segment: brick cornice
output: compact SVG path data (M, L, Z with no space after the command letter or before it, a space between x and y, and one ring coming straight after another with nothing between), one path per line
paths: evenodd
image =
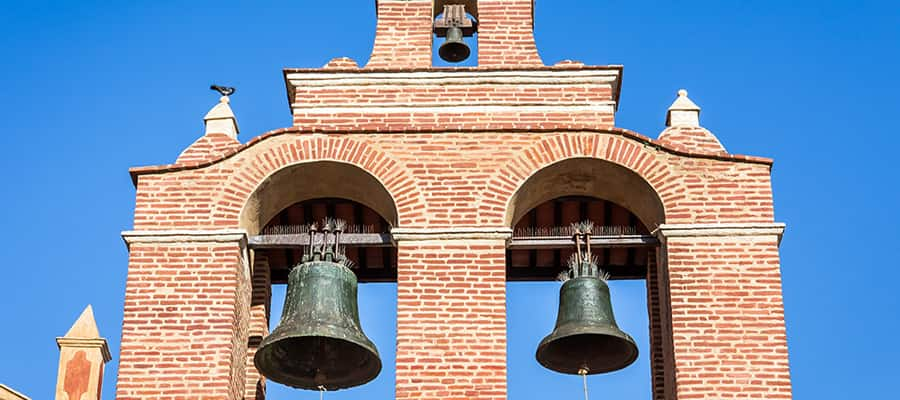
M627 129L615 127L604 128L564 127L545 129L526 128L518 129L474 129L464 131L472 133L489 132L512 133L547 133L580 132L608 134L618 135L672 154L685 157L748 163L762 164L771 166L774 161L770 158L732 154L712 154L688 151L683 149L675 149L665 144L636 132ZM324 131L311 131L298 127L288 127L270 131L254 138L243 145L235 148L215 159L179 164L171 164L151 166L133 167L128 170L136 187L138 176L156 174L203 168L224 161L249 148L272 137L288 134L308 134L343 135L348 134L346 130ZM424 130L411 129L403 131L398 131L390 133L447 133L441 130ZM386 133L382 132L354 131L353 134Z

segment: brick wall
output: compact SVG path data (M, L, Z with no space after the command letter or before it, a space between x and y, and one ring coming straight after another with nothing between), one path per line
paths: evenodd
M506 354L505 243L501 240L486 240L447 239L423 241L399 241L398 246L398 310L396 399L460 399L498 400L506 398Z
M135 229L160 229L238 227L243 206L254 190L271 174L285 166L317 160L331 160L352 164L373 175L385 185L398 207L399 226L409 227L488 226L508 226L505 213L511 197L527 178L540 170L561 160L582 157L606 160L638 173L657 191L665 208L667 223L692 223L771 222L774 217L772 204L769 160L736 156L696 156L671 150L637 134L612 128L606 130L532 133L473 132L309 135L298 129L280 130L253 141L240 151L201 168L183 165L133 169L138 176ZM169 171L162 174L150 171Z
M227 243L216 242L196 243L183 241L164 243L131 242L119 365L117 399L242 399L244 382L244 363L247 347L249 294L249 279L239 242Z
M431 66L432 54L432 35L433 13L431 0L377 0L377 7L378 18L377 22L374 48L366 68L402 67L411 68L426 68Z
M531 67L527 70L489 69L484 67L423 71L405 69L340 71L317 69L289 69L285 71L295 124L306 131L377 132L450 130L459 129L540 129L613 126L621 74L621 67L560 66L556 67Z
M242 230L252 234L271 217L257 203L260 193L289 197L297 191L272 189L273 178L318 161L341 163L345 174L364 174L387 192L397 216L383 216L393 222L398 246L398 327L396 396L402 399L501 399L506 397L505 240L522 191L550 190L528 180L563 163L603 164L609 173L628 172L651 194L637 200L654 202L661 214L642 221L665 241L647 272L654 399L790 398L777 243L780 231L774 222L769 159L728 154L708 130L669 130L657 140L614 126L621 84L622 66L588 67L576 62L542 67L532 36L532 0L478 0L479 64L476 68L431 68L432 1L379 0L377 34L371 59L363 69L350 59L335 59L326 68L284 70L295 126L262 134L242 145L219 138L201 138L172 164L131 169L137 189L133 232L126 235L131 251L117 395L121 399L263 399L264 383L252 366L253 351L266 330L269 277L264 258L245 266ZM560 175L559 195L598 177L571 173ZM583 195L608 196L611 190L598 186ZM220 241L222 229L240 237ZM309 198L284 198L286 206ZM316 197L335 196L322 188Z
M790 399L791 391L784 320L777 235L770 233L748 233L735 231L722 236L667 237L665 247L667 255L669 288L671 296L671 323L677 392L678 399Z
M533 31L533 0L478 0L478 8L480 25L478 29L478 65L486 67L507 66L514 66L519 67L543 65L534 42Z
M191 229L213 229L239 226L242 208L257 187L284 167L314 160L330 160L354 165L381 181L397 204L399 228L509 227L506 211L512 198L530 176L559 161L580 158L606 160L640 174L659 195L666 212L666 224L724 224L771 223L773 219L768 160L738 156L690 154L670 149L639 135L616 129L592 131L520 133L478 132L367 134L309 134L290 128L259 138L230 155L198 165L135 170L138 182L135 228L140 230ZM503 282L503 252L483 249L476 251L454 250L457 270L443 263L449 254L440 245L420 249L415 243L400 242L397 389L398 396L429 398L453 398L492 398L505 396L505 378L494 381L483 377L506 375L503 368L486 375L477 367L480 378L465 372L423 374L429 369L448 362L440 357L415 357L427 345L449 341L456 348L470 348L485 352L485 367L502 367L504 350L491 350L505 334L503 313L498 311L494 323L469 325L433 312L437 303L422 303L419 294L441 299L444 282L436 274L460 273L457 290L479 292L468 279L483 279L471 271L496 275L497 282ZM672 279L692 279L694 271L672 275L679 263L662 269L648 281L651 299L656 394L686 389L691 383L710 388L708 381L696 381L694 375L671 376L676 370L663 367L691 365L687 342L671 342L667 309L681 307L687 292L672 292L671 305L665 291L676 287ZM786 354L776 353L779 374L772 375L747 363L745 371L734 373L753 382L786 383ZM757 298L749 298L752 307L768 307L772 326L784 326L779 303L756 304ZM491 308L476 297L458 298L458 310ZM466 336L441 336L442 332L474 330L486 341L472 344ZM481 262L467 261L463 254L480 254ZM725 392L710 389L716 396L740 386L723 385ZM720 366L704 364L696 368L720 371ZM778 276L777 257L768 272ZM752 277L741 274L724 276L738 280ZM739 263L748 263L738 255L727 255ZM708 300L715 301L717 292L708 292ZM778 257L773 241L768 250ZM248 371L247 393L253 379ZM754 341L769 332L750 337ZM757 250L746 248L748 256Z

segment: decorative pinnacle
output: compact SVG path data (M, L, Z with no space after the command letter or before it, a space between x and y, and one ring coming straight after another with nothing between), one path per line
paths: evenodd
M230 101L229 96L235 92L236 88L215 85L211 85L209 89L218 91L222 95L219 100L219 103L214 106L207 114L204 118L206 129L206 134L216 133L225 134L236 139L239 130L236 119L229 105Z
M677 91L678 96L667 111L666 126L675 126L700 127L699 119L700 107L688 98L688 92L684 88Z

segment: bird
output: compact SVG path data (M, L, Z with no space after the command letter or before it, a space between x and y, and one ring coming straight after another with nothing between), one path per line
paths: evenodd
M224 96L229 96L233 94L236 90L234 87L230 87L220 86L214 84L210 86L211 91L212 90L216 90L217 91Z

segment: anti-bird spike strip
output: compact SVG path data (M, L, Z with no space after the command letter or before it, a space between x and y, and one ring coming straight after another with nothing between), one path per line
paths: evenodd
M286 235L307 234L311 231L317 231L319 226L315 223L308 225L270 225L263 229L261 233L263 235ZM384 233L386 232L376 232L375 225L360 225L348 224L345 222L341 222L343 223L334 225L336 230L339 230L343 233L357 234Z
M593 237L602 236L613 236L638 235L638 229L634 226L604 226L596 225L592 222L588 221L586 222L572 224L568 226L546 227L526 227L516 228L512 238L562 237L570 237L576 234L577 229L574 225L578 225L582 231L589 231Z

